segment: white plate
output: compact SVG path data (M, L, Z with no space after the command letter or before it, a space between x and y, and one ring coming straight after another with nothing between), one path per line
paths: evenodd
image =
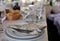
M25 36L17 32L16 34L12 31L14 30L10 28L6 28L5 31L5 33L8 37L16 39L23 40L34 39L40 37L44 32L44 31L39 35L29 36ZM19 36L19 34L20 34L20 35Z

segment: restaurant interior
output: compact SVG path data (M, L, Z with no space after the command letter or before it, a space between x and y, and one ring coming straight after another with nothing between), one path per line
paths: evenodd
M60 25L60 0L0 0L0 41L60 41L60 27L59 29Z

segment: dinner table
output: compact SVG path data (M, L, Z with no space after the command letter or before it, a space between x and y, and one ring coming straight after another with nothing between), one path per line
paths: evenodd
M6 28L11 25L17 25L28 24L28 22L23 19L19 19L17 20L5 20L2 25L2 27L3 31L1 32L0 30L0 41L16 41L18 40L13 40L9 39L5 32ZM44 8L44 13L42 14L43 20L39 21L41 22L36 22L37 23L40 25L42 26L40 27L45 26L46 26L46 28L44 30L44 34L43 34L39 37L40 38L35 41L48 41L48 37L47 28L46 19L46 15L45 10ZM31 23L33 23L32 21ZM25 17L25 19L26 19L26 18ZM35 22L34 22L34 23L35 23Z
M27 24L27 23L19 19L20 20L11 21L5 20L3 24L3 32L0 31L0 41L10 41L9 38L8 39L5 33L5 29L10 25L18 25ZM44 29L45 32L44 33L37 41L48 41L47 30L47 28ZM41 22L42 26L44 23L44 26L46 26L46 22L45 21Z

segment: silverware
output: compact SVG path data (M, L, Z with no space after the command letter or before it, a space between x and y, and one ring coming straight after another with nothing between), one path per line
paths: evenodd
M13 28L11 28L19 32L24 33L29 33L34 31L32 30L25 30L21 29Z

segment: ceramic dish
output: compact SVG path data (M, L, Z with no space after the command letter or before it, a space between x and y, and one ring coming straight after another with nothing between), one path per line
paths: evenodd
M44 30L42 30L42 32L40 34L36 35L29 35L27 36L20 33L10 28L6 28L5 31L5 33L8 37L16 39L24 40L33 39L41 36L44 32Z

